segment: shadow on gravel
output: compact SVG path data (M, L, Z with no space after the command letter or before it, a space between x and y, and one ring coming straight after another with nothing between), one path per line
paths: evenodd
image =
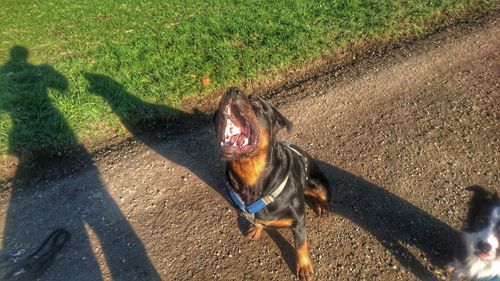
M416 247L425 254L420 259L428 259L434 267L443 268L451 259L452 248L458 238L458 233L445 223L435 218L418 207L378 186L350 173L318 160L321 169L330 180L333 192L332 205L332 213L346 218L372 234L407 270L412 272L422 280L435 280L436 276L432 272L435 268L428 268L419 262L418 258L413 255L409 247ZM278 247L284 260L291 272L296 272L294 248L276 229L266 229L267 233ZM238 225L243 235L250 225L245 219L239 217Z
M45 273L42 280L103 280L101 269L96 256L102 256L106 261L110 276L114 280L161 280L151 262L142 243L102 183L98 172L85 148L79 144L78 140L48 96L48 89L53 88L63 93L67 88L67 79L48 65L32 65L27 60L29 52L25 47L15 46L10 51L11 59L0 68L0 76L2 84L0 109L11 115L13 123L9 136L9 152L21 159L10 189L10 201L7 210L0 254L0 280L33 280ZM58 152L61 147L43 146L48 143L63 143L72 148L71 156L66 165L59 165L53 169L45 167L51 162L41 156L36 159L50 178L56 178L63 175L74 166L85 166L83 179L70 179L53 180L54 185L48 186L43 176L33 172L33 166L22 153L27 138L31 138L30 142L40 145L40 152ZM40 255L29 255L38 249ZM49 236L49 242L41 243ZM51 270L46 271L52 262ZM54 254L60 250L59 256ZM68 233L62 236L58 233Z
M434 266L442 267L449 261L453 246L459 234L448 225L405 200L389 192L384 189L361 178L329 164L319 161L321 168L330 179L333 193L332 203L332 212L348 219L372 234L406 269L412 272L422 280L432 280L436 278L428 268L420 263L408 247L416 247L425 254L419 259L428 259Z
M187 168L214 190L218 192L226 201L231 202L225 190L225 180L222 163L219 159L216 149L215 137L207 139L205 133L193 134L189 141L172 139L173 146L161 146L158 134L162 138L174 137L179 133L192 132L194 128L200 128L211 123L211 117L201 112L188 113L166 106L147 103L132 95L119 83L110 77L91 73L84 73L90 85L89 91L103 97L112 108L113 112L119 117L121 122L134 137L168 160ZM180 122L172 125L171 117L175 118ZM151 119L147 120L149 115Z

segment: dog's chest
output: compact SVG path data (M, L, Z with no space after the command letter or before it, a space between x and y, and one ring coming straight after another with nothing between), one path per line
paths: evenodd
M478 280L487 279L495 276L499 276L500 274L500 261L485 262L480 260L475 260L473 261L469 261L469 263L467 267L467 275L474 278L473 280Z

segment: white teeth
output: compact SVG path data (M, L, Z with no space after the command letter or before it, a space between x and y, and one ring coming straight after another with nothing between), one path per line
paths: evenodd
M226 123L224 135L224 140L225 141L221 142L221 146L224 146L229 144L232 137L237 135L241 134L241 129L232 122L230 118L229 117L226 121ZM244 145L248 144L248 140L247 139L244 141ZM237 146L237 142L236 142L231 145L233 146Z
M242 142L241 147L248 145L249 141L248 138L244 138L243 143Z
M228 139L232 136L237 135L241 133L241 129L237 126L228 118L226 121L225 133L224 134L226 139Z

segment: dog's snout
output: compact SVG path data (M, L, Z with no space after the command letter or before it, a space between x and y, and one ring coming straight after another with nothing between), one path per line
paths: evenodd
M227 90L227 95L228 93L231 97L232 98L244 96L243 92L238 88L236 87L232 87Z
M247 98L245 94L239 89L235 87L230 87L226 92L221 103L221 104L225 105L230 104L238 106L241 106L247 103Z
M487 252L491 251L492 246L489 243L482 240L480 240L477 244L476 246L477 250L478 250L483 253L487 253Z

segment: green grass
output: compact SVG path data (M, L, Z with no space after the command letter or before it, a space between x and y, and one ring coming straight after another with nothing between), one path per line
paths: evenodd
M134 125L173 118L180 114L176 109L185 97L199 95L234 84L272 74L281 69L303 63L326 51L339 50L348 43L374 39L388 40L418 34L447 15L459 16L471 11L499 8L499 1L457 0L438 0L290 1L153 1L97 0L77 1L62 0L30 1L1 0L0 16L0 155L12 154L24 159L38 152L68 152L80 142L92 144L125 134L126 129L119 121L130 122ZM22 46L29 51L28 61L22 61L21 57L12 58L10 53L14 46ZM202 86L203 76L210 77L210 85Z

